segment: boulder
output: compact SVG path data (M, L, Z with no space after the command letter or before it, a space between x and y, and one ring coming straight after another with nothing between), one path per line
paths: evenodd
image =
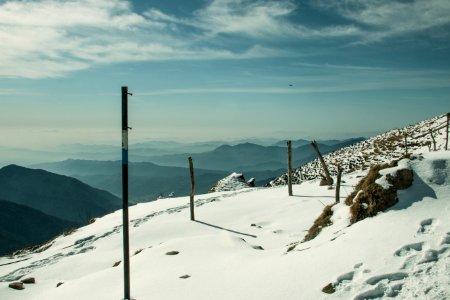
M20 281L25 284L35 284L36 282L35 278L34 277L31 277L23 279Z
M9 284L9 288L17 290L21 290L25 289L24 284L21 282L14 282Z

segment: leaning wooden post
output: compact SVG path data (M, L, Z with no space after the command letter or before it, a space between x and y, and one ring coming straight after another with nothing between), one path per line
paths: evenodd
M192 157L190 157L188 158L189 162L189 164L191 183L190 204L190 220L194 221L195 220L194 207L194 202L195 188L195 184L194 171Z
M336 203L340 202L340 190L341 178L343 170L340 166L337 166L338 170L337 176L336 191Z
M433 148L435 152L436 150L436 141L434 137L432 129L429 129L429 132L431 136L433 143Z
M316 141L312 141L311 144L317 155L321 163L323 170L324 171L327 183L327 185L331 185L333 184L333 180L330 175L329 171L323 158L320 152L317 144Z
M450 116L450 112L445 116L447 116L446 129L446 139L445 150L448 150L448 146L449 126Z
M293 195L292 188L292 143L290 139L289 141L287 141L288 159L288 192L289 196L291 196Z

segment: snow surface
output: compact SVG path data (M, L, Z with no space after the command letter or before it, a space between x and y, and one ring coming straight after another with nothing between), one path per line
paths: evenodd
M412 187L398 192L399 202L387 211L349 226L349 208L343 201L367 170L358 170L344 175L341 193L341 202L333 207L332 225L324 228L314 240L301 243L308 230L326 205L334 203L335 190L319 186L318 181L306 181L293 186L294 196L289 197L286 186L267 188L247 188L231 192L219 192L196 196L196 223L189 220L189 197L163 199L130 207L131 282L132 297L137 300L154 299L174 300L223 299L260 299L264 300L317 299L450 299L450 151L429 152L426 146L411 147L416 159L400 162L413 170L414 180ZM66 236L61 236L35 253L24 253L11 257L0 257L0 300L67 300L90 299L100 300L123 299L123 265L112 266L122 260L122 213L117 211ZM357 147L351 147L325 157L329 160L353 162ZM36 277L36 284L27 284L25 290L19 291L8 288L9 283L31 276ZM332 294L323 293L322 288L331 283L337 290ZM372 162L389 160L389 154L372 157ZM437 136L440 149L443 143L443 136ZM165 255L171 251L178 251L179 255Z
M286 252L290 244L302 241L307 231L324 206L334 202L334 190L319 186L315 180L294 186L294 197L288 197L286 187L252 189L203 195L196 197L196 222L189 221L188 197L164 199L131 207L131 254L143 250L131 257L131 289L133 298L139 300L150 299L372 299L387 297L402 299L450 299L450 176L450 152L425 153L409 163L414 173L414 186L399 192L399 203L387 211L348 227L349 209L342 202L334 207L333 225L325 228L315 240L298 244L293 251ZM122 264L113 268L114 263L122 260L121 211L117 211L67 236L57 238L50 248L41 252L0 258L0 299L42 300L123 299ZM344 183L341 192L343 200L364 173L360 171L343 176ZM10 282L29 276L36 277L36 285L26 285L26 290L18 291L7 288ZM329 295L320 290L329 283L336 284L336 293ZM179 255L167 256L168 251L179 251ZM190 275L188 279L180 279L184 275ZM60 282L65 282L59 288L55 286Z

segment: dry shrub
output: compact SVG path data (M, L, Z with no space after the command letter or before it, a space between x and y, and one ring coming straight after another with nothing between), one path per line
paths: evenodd
M351 215L350 222L352 224L364 219L368 217L372 217L376 215L379 211L382 211L394 205L398 201L397 197L396 190L391 188L385 189L379 185L374 183L370 185L360 193L355 202L350 208Z
M324 227L332 225L331 218L333 214L332 207L337 203L330 205L326 206L320 216L315 220L313 225L309 230L303 241L305 242L313 239L320 233L323 228Z
M398 202L397 194L397 190L408 188L412 184L413 178L413 174L411 170L407 169L401 169L396 172L396 176L386 175L386 179L391 185L387 190L374 182L381 177L379 171L386 168L390 168L396 166L398 161L394 161L390 164L376 165L371 168L369 172L357 185L355 189L347 198L345 202L347 205L351 205L350 209L351 215L350 222L353 224L366 218L375 216L378 212L383 211L394 205Z
M362 179L359 182L356 186L354 191L346 198L345 203L349 206L353 204L353 199L355 198L359 191L366 189L367 189L367 187L374 183L377 179L381 177L379 173L380 170L391 167L391 164L379 164L371 167L367 175Z

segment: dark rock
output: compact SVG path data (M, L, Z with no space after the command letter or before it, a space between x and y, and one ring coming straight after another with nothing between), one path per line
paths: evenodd
M322 177L319 184L321 186L327 186L328 184L328 183L325 177Z
M253 249L259 250L263 250L265 249L261 246L252 246Z
M35 284L36 282L34 277L30 277L28 278L22 279L21 282L25 284Z
M255 187L255 178L251 178L251 179L247 181L248 186L251 187Z
M56 287L58 287L64 284L64 282L59 282Z
M166 255L172 255L170 256L177 255L180 253L177 251L169 251L171 252L167 252Z
M256 227L256 224L252 224L249 226Z
M186 279L191 277L191 276L186 274L186 275L181 276L178 278L182 279Z
M336 290L334 284L330 283L322 289L322 293L323 292L327 294L333 294Z
M114 263L113 266L114 267L116 267L120 265L121 261L118 261Z
M14 282L9 284L9 288L11 288L17 290L21 290L25 289L24 284L21 282Z

